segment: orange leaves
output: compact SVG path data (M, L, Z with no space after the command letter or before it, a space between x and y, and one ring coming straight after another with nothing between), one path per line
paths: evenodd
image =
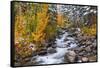
M42 8L42 12L46 12L43 14L47 13L49 6L46 4L42 4L43 10Z
M32 33L33 39L34 41L39 42L40 40L40 42L44 39L45 35L45 33Z
M16 15L15 18L15 41L17 41L18 42L20 37L24 34L25 34L25 22L24 21L25 19L23 15Z
M46 16L44 17L41 16L41 20L40 18L38 25L36 29L36 32L40 33L44 31L48 23L48 21L49 15L47 18Z
M48 9L48 5L45 4L41 7L43 7L42 10L42 12L38 12L37 14L37 18L38 22L36 27L36 31L32 33L33 39L34 41L38 42L42 42L43 41L45 37L45 33L44 32L48 23L48 20L49 16L47 14Z
M63 27L64 25L64 21L63 17L61 13L58 13L57 18L57 22L58 26Z

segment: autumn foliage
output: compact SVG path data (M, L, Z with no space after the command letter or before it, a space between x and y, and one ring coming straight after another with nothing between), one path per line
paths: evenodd
M44 40L45 36L45 32L44 32L48 23L48 19L49 17L47 13L48 11L48 5L43 5L42 12L37 13L38 23L36 27L36 31L32 33L33 40L37 42L42 42Z
M58 9L57 8L55 12L50 10L50 9L54 10L53 9L49 7L51 6L49 4L45 4L29 3L15 3L13 12L15 13L14 16L14 38L15 44L14 42L15 50L15 61L17 61L17 59L21 59L22 61L25 57L29 57L32 56L33 51L30 47L30 44L34 44L35 46L35 50L39 52L46 47L45 43L51 43L51 41L52 39L54 43L58 33L60 28L62 30L64 28L69 30L69 28L76 28L76 27L73 26L77 25L77 26L79 25L82 27L79 27L78 28L80 28L81 32L85 35L90 36L96 36L96 26L97 28L96 24L97 20L96 22L96 16L93 16L92 22L93 22L90 27L86 25L83 24L84 22L78 22L76 25L75 22L76 21L72 21L67 15L63 16L65 15L57 10L60 10ZM83 26L80 25L82 24L82 25Z
M60 13L58 13L57 18L57 23L59 27L64 27L64 19L62 14Z

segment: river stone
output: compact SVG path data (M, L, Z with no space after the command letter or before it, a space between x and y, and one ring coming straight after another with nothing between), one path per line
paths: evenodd
M58 52L55 50L56 49L51 47L47 49L47 52L51 54L54 53Z
M39 53L37 54L42 56L47 54L47 51L45 50L43 51L37 52Z
M86 43L88 45L92 44L92 42L88 40Z
M77 30L75 28L71 28L70 30L71 32L75 32Z
M78 51L83 51L85 49L82 47L76 46L78 47L73 48L73 50Z
M81 56L86 55L86 51L82 51L77 54Z
M93 50L93 53L96 54L97 54L97 50Z
M88 37L86 36L82 36L78 38L82 40L79 41L86 41Z
M76 56L76 53L74 51L70 51L67 53L71 56Z
M69 51L65 56L65 59L68 58L66 59L70 62L75 62L76 57L76 53L73 51Z
M53 47L51 48L56 48L58 46L55 44L51 46Z
M38 54L36 55L41 55L42 56L47 54L47 49L46 48L44 49L40 49L42 50L35 52Z
M96 42L95 42L91 44L94 45L92 46L96 47Z
M63 35L65 33L63 32L58 32L59 35Z
M29 58L25 58L24 61L27 62L31 60L31 57L27 57Z
M82 57L82 62L87 62L89 59L86 57Z
M49 48L47 47L52 47L52 44L51 43L47 43L49 44L45 47Z
M77 34L75 33L73 33L72 36L77 37Z
M73 37L73 35L71 34L69 34L68 37Z
M62 38L62 35L58 35L57 38L60 39Z
M65 44L65 47L70 47L70 45L69 44Z
M66 38L68 37L66 37L63 42L69 41L70 40Z
M90 46L88 46L84 49L88 52L91 52L91 50Z

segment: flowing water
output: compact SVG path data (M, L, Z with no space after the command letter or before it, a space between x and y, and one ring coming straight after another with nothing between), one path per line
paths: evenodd
M69 33L67 32L63 32L63 34L59 36L61 36L61 38L56 38L55 44L56 42L56 49L55 47L56 53L51 54L49 53L43 56L38 56L40 55L35 56L36 58L36 62L38 62L38 64L55 64L64 63L64 57L65 55L68 51L68 49L76 47L77 45L74 38L69 36ZM65 42L66 37L67 39Z

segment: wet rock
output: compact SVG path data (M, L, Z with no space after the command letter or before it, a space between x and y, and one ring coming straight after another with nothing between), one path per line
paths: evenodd
M57 46L59 48L66 48L67 46L67 44L63 44L65 45ZM70 45L69 46L70 48Z
M36 60L37 56L35 56L31 58L31 62Z
M89 38L86 36L80 36L77 40L80 42L85 41Z
M97 45L95 41L93 44L92 42L93 47L96 47Z
M62 30L67 31L68 31L67 28L62 28Z
M53 47L51 48L56 48L58 46L55 44L51 46Z
M27 62L31 60L31 57L27 58L25 58L24 61Z
M58 35L57 38L60 39L62 38L62 35Z
M73 36L77 36L77 34L75 33L70 34Z
M63 35L65 33L62 31L58 31L57 35L58 34L59 35Z
M84 50L84 48L82 47L78 47L77 45L77 47L70 49L73 50L78 54Z
M82 57L82 62L88 62L88 58L86 57Z
M93 50L93 53L96 54L97 54L97 50Z
M88 40L86 43L88 45L92 44L92 42Z
M73 37L73 35L71 34L69 34L68 37Z
M73 51L69 51L65 56L65 60L67 60L69 62L75 62L76 58L76 53Z
M74 28L69 29L70 32L75 32L77 30Z
M88 46L84 49L88 52L91 52L91 50L90 46Z
M43 50L39 52L37 52L37 54L42 56L47 54L47 50Z
M77 56L78 59L77 62L82 62L81 57L82 56Z
M76 31L80 32L82 30L80 28L76 28Z
M32 56L36 56L37 54L38 53L33 51Z
M77 34L81 33L77 31L73 32L75 33L75 36L77 36Z
M46 48L51 47L53 47L51 46L56 44L55 41L57 40L50 40L44 44Z
M39 54L37 55L41 55L42 56L47 54L47 51L41 51L37 53Z
M48 47L48 42L44 42L43 45L45 45L45 47Z
M76 53L74 51L70 51L67 53L71 56L76 56Z
M65 47L70 47L70 44L65 44Z
M56 49L51 47L47 49L47 52L51 54L54 53L58 52L55 50Z
M86 55L86 51L82 51L77 54L81 56L82 56Z
M49 48L47 47L52 47L52 44L51 43L47 43L49 44L45 47Z
M69 41L69 39L65 38L63 42Z
M89 45L91 49L93 46L93 45Z

